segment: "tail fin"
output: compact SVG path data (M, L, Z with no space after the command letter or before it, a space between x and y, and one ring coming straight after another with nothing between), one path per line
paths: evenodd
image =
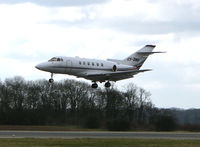
M154 45L147 45L145 46L141 49L131 55L123 60L123 63L127 65L135 66L136 68L140 69L140 68L146 60L148 57L150 55L154 53L162 53L160 52L152 52L153 50L156 46Z

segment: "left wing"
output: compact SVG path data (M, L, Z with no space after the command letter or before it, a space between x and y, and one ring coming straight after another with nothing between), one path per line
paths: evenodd
M116 81L128 78L132 78L133 76L134 75L135 75L141 72L151 71L151 69L145 69L143 70L136 70L120 71L113 72L99 73L92 73L86 74L85 78L90 80L97 81L101 81L103 82L107 80L112 81Z

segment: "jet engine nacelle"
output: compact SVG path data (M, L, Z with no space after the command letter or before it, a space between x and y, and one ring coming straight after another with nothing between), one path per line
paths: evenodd
M114 64L112 69L114 72L117 71L117 66L115 65Z

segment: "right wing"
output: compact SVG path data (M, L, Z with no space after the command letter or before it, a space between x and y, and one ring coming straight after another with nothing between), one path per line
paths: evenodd
M107 80L112 81L116 81L124 79L130 78L134 77L132 76L135 75L141 72L151 71L151 69L146 69L142 70L136 70L120 71L113 72L99 73L92 73L86 74L85 78L93 81L102 81L102 82Z

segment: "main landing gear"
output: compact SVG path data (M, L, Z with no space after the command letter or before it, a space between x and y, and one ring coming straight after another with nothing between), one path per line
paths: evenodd
M51 73L51 78L49 79L49 83L53 83L54 81L53 77L53 73Z
M91 86L91 87L96 89L97 87L98 89L98 84L94 81L92 85ZM107 82L106 82L104 86L107 88L109 88L111 85L109 81Z
M105 87L108 88L111 86L110 82L109 81L105 83Z
M94 82L91 87L96 89L98 86L99 85L95 82Z

